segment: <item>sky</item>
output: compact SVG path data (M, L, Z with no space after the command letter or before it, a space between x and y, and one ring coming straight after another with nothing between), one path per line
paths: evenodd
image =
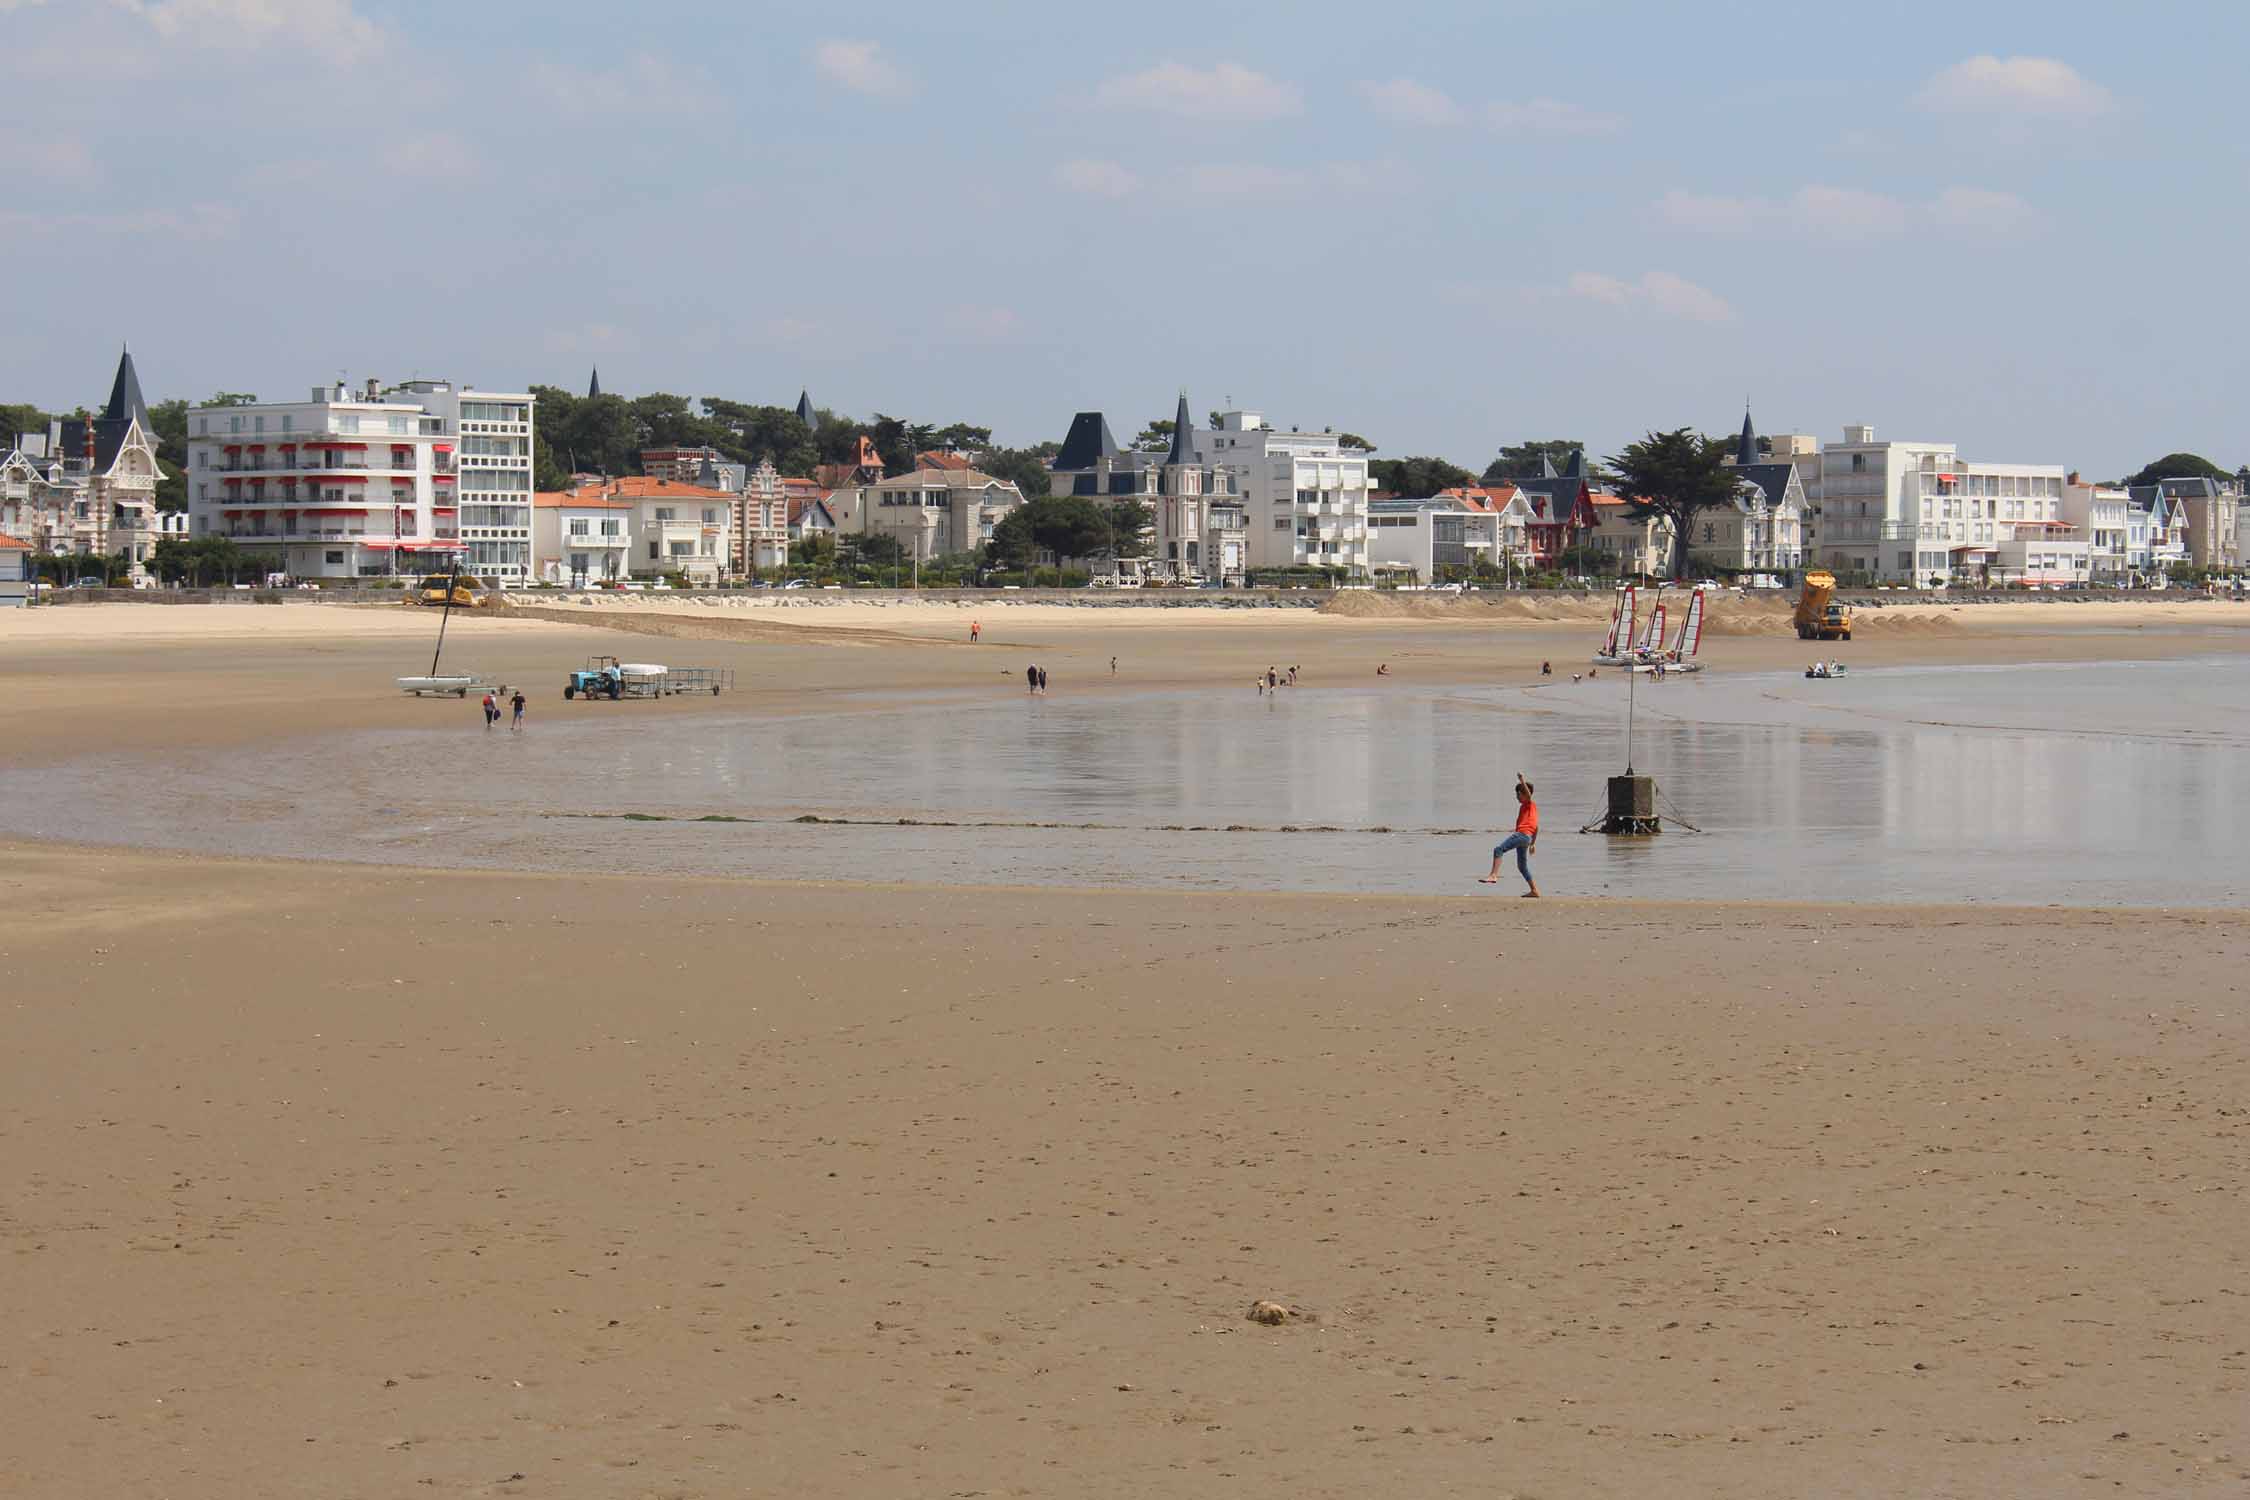
M1102 408L1126 435L1188 393L1198 414L1231 405L1479 468L1504 441L1575 436L1606 454L1650 428L1736 429L1747 398L1761 429L1954 441L1973 460L2063 463L2109 478L2177 448L2244 463L2250 139L2238 106L2250 6L2182 0L2133 7L1971 0L1855 6L1550 0L1369 4L760 3L749 0L1 0L0 259L9 291L0 401L98 405L127 341L152 399L229 390L295 400L325 378L440 376L499 390L542 384L718 396L987 425L1011 445L1061 438L1075 410Z

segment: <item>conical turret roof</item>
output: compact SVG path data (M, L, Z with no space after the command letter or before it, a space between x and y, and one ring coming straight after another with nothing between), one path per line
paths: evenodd
M128 348L122 353L108 404L102 415L105 421L138 420L146 429L152 425L132 358Z
M818 428L818 419L816 411L809 398L809 392L801 389L799 400L796 404L795 413L810 431Z
M1191 466L1196 462L1193 441L1193 426L1187 398L1183 390L1178 401L1171 444L1165 462L1167 466Z
M1758 464L1761 460L1756 434L1751 415L1746 407L1745 416L1739 439L1735 462L1737 466L1746 467Z

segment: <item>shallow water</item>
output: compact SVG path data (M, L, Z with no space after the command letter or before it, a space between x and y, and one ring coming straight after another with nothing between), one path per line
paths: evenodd
M1440 893L1475 889L1495 833L1511 825L1516 770L1537 781L1545 831L1535 868L1549 894L2149 906L2250 904L2242 753L2250 744L2250 657L2152 663L1865 670L1841 681L1712 673L1634 689L1632 762L1657 778L1675 827L1653 842L1577 836L1627 755L1624 678L1507 689L1306 686L1270 697L1220 691L970 696L938 703L865 700L848 710L762 720L727 709L636 719L634 705L543 703L528 734L483 733L473 706L431 705L446 727L174 756L165 773L123 756L0 773L0 832L214 851L449 865L755 875L781 878Z

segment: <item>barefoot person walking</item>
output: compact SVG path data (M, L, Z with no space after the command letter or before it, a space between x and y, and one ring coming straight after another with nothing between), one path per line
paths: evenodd
M1479 883L1499 883L1503 856L1514 851L1519 872L1527 885L1526 898L1537 898L1540 893L1528 866L1528 855L1535 851L1539 824L1537 807L1533 797L1533 786L1519 772L1515 792L1519 804L1514 829L1493 851L1491 871Z

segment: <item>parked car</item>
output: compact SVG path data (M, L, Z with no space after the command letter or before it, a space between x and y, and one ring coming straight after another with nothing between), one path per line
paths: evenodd
M74 580L66 587L72 590L95 589L108 587L105 579L99 576L87 575Z

